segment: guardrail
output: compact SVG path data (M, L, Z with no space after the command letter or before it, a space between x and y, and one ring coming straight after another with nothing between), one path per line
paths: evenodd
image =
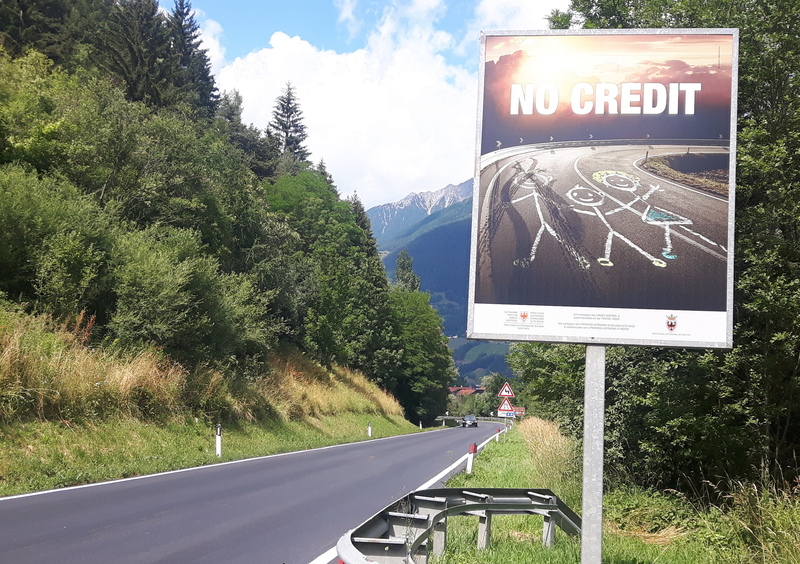
M447 518L456 515L469 515L478 517L478 548L489 548L492 516L514 514L535 515L544 517L543 545L549 547L553 544L556 525L570 535L581 535L581 519L549 489L461 488L420 489L395 502L340 539L336 548L340 564L361 564L372 563L395 564L426 564L428 553L439 555L446 549Z
M490 422L504 424L513 424L515 420L512 418L504 418L484 416L475 416L479 422ZM437 416L434 421L441 421L443 424L447 421L455 421L457 422L462 420L464 416Z

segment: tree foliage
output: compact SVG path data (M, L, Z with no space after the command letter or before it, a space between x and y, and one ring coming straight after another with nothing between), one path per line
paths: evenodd
M200 32L188 0L175 0L175 5L168 19L171 33L172 49L176 52L180 73L175 79L178 88L184 92L187 100L194 107L201 111L202 116L210 116L214 114L219 96L211 72L210 63L205 50L201 48L199 38Z
M295 161L306 162L310 154L304 144L307 137L306 127L303 121L303 117L294 87L288 82L281 95L277 98L269 126L274 135L278 138L282 152Z
M363 205L356 197L343 201L322 161L316 167L307 162L306 135L298 98L290 84L276 103L273 126L264 131L242 122L242 97L235 91L218 97L188 0L177 0L170 15L159 10L155 0L80 0L56 17L58 3L29 3L21 1L3 4L0 21L10 22L0 35L9 52L0 49L0 295L31 311L66 320L93 318L92 345L124 352L152 346L200 376L209 368L220 370L233 382L266 377L270 355L279 347L292 346L324 363L355 368L400 397L408 417L427 421L439 414L452 373L452 360L441 332L441 322L423 293L391 290ZM80 32L81 16L98 30L95 34ZM58 34L69 34L73 42L58 51Z
M397 286L403 289L411 291L420 291L420 278L413 270L413 260L407 250L402 250L398 255L396 260L395 279Z

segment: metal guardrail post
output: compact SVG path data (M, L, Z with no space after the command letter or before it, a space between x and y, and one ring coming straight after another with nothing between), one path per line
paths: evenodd
M478 517L479 521L477 541L477 547L479 550L488 548L490 543L491 535L491 528L492 514L490 510L486 509L475 512ZM492 495L476 493L469 491L462 491L464 498L472 498L484 503L492 503Z
M549 490L537 490L486 488L467 490L455 488L421 490L405 496L342 537L337 544L337 552L342 564L366 564L370 562L382 564L427 564L428 553L441 554L445 551L447 517L454 515L470 515L479 517L478 548L488 548L490 540L492 516L496 514L517 514L540 515L544 518L543 545L552 547L556 525L570 535L581 535L581 519Z
M552 548L554 543L555 533L555 524L551 516L549 514L544 516L543 533L542 543L544 547L548 548Z
M448 502L446 497L429 497L415 494L414 499L417 511L429 515L432 520L435 515L440 515L447 510ZM432 522L433 532L433 544L432 553L435 555L443 555L446 548L447 538L447 517L445 513L445 516Z

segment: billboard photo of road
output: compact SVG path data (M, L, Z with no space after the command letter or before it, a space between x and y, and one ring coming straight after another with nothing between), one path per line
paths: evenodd
M473 217L472 333L480 337L585 342L724 346L729 340L732 264L733 161L735 42L731 33L691 33L686 30L676 33L485 35L480 128Z

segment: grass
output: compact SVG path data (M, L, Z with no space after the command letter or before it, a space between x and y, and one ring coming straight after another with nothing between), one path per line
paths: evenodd
M382 416L348 413L296 421L274 421L267 423L242 423L222 426L222 457L217 458L215 451L215 427L200 420L165 424L150 423L137 420L112 420L74 424L66 422L33 422L0 425L0 495L10 495L147 474L226 461L367 440L366 426L371 423L373 439L419 431L416 427L399 416Z
M662 156L650 158L642 164L642 168L656 175L678 183L694 187L704 191L727 197L729 190L727 169L705 169L703 164L710 159L708 155L698 154L688 154L686 155ZM709 164L710 167L719 165L715 160L713 165Z
M630 486L616 487L605 493L604 503L603 562L619 564L645 564L746 563L783 564L800 563L800 501L797 490L790 492L738 483L728 494L725 505L701 508L676 492L656 492ZM580 455L573 442L560 434L555 424L533 418L528 418L499 443L490 442L477 458L472 475L460 474L449 481L450 487L470 487L549 488L579 514L581 510ZM430 559L433 564L504 564L511 562L580 563L580 540L568 536L558 530L554 547L549 550L541 546L542 519L534 516L494 516L491 545L487 550L477 550L477 522L472 516L448 519L448 548L443 556Z
M325 368L291 347L278 351L263 363L255 364L244 378L207 367L189 371L153 348L122 354L87 345L92 321L80 318L67 325L43 316L32 316L0 302L0 496L159 472L222 461L300 450L367 439L368 423L375 438L419 431L404 419L400 403L361 374L341 367ZM217 422L223 425L223 457L216 458L214 433Z
M0 306L0 421L50 420L95 421L111 417L135 418L163 422L184 420L188 414L216 421L300 420L306 417L351 413L402 415L402 408L395 399L359 373L340 367L325 368L290 347L277 351L265 363L255 364L246 378L224 374L221 370L205 367L189 371L152 348L121 354L85 345L92 324L79 319L68 326L57 324L45 316L33 316Z

